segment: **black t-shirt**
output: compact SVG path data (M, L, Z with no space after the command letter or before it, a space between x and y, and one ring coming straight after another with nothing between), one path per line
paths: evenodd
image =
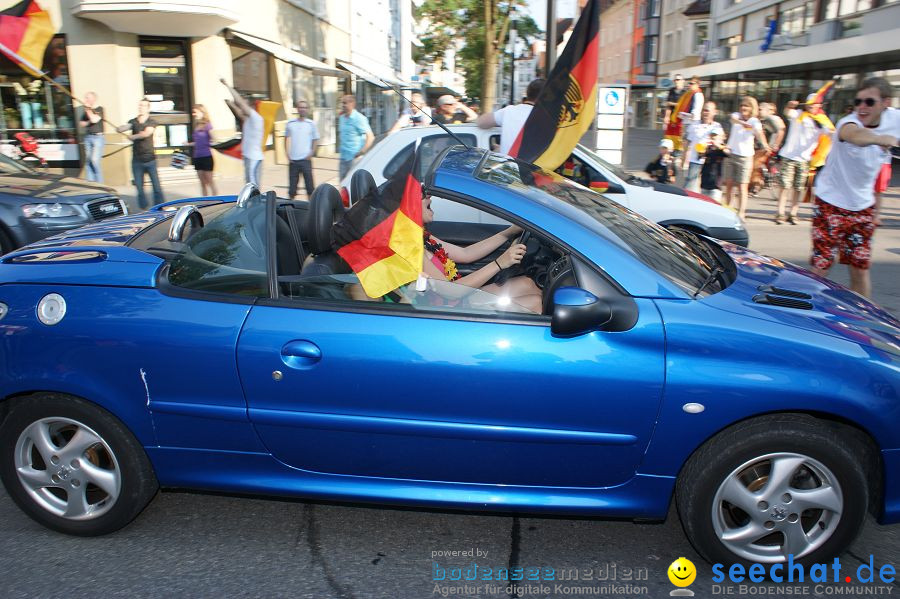
M87 115L86 111L83 110L81 121L84 125L86 134L103 134L103 108L100 106L96 106L91 110L102 119L95 123L91 123Z
M153 139L152 135L148 137L133 141L133 159L139 162L145 162L155 161L155 157ZM135 118L130 120L131 129L132 135L140 133L149 127L157 127L156 123L151 116L145 122L141 123Z
M661 183L668 183L672 181L671 177L673 166L673 160L670 155L667 163L662 163L662 158L661 156L646 166L645 171L656 180Z
M681 96L685 91L685 89L678 90L674 87L669 90L666 102L673 105L676 104ZM669 107L674 109L674 106L669 106Z
M701 188L708 190L719 189L718 183L721 176L723 162L726 154L722 149L710 148L705 154L705 161L701 168Z
M437 113L433 114L433 117L437 123L438 122L442 124L458 124L467 122L465 114L461 112L457 112L449 116L447 116L442 113Z

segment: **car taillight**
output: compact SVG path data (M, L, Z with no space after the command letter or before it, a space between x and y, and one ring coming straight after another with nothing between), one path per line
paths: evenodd
M718 205L721 205L720 202L706 195L688 190L685 190L687 195L694 198L711 203Z
M347 188L342 186L340 190L340 194L344 207L350 207L350 197Z

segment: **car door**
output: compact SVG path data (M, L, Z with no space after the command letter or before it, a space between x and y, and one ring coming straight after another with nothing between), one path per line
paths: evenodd
M551 336L548 317L531 314L494 312L461 306L355 301L340 285L353 285L354 275L331 276L328 291L302 279L279 300L261 300L250 311L237 346L238 369L249 407L249 416L265 446L276 458L293 467L315 472L396 479L570 487L606 487L623 483L633 476L649 439L663 389L664 339L661 319L651 300L636 299L640 318L630 330L613 333L596 332L565 339Z

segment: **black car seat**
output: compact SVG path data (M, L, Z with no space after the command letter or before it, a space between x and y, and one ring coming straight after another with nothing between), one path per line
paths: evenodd
M371 193L379 193L374 178L369 171L362 169L358 169L352 176L350 183L350 197L351 205L360 201Z
M340 219L344 212L340 193L332 186L328 184L321 184L314 191L310 199L310 205L307 230L311 257L304 264L301 274L305 276L312 276L350 273L351 269L332 248L332 229L335 222Z

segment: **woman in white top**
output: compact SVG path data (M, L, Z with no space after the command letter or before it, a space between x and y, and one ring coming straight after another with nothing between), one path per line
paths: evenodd
M725 194L726 206L734 207L732 198L735 185L739 186L738 202L736 207L740 218L745 219L748 196L749 184L752 172L754 155L754 138L758 139L765 150L770 151L763 130L761 122L758 118L759 107L756 98L746 96L741 99L739 113L733 113L731 117L732 125L727 144L730 152L724 163Z

